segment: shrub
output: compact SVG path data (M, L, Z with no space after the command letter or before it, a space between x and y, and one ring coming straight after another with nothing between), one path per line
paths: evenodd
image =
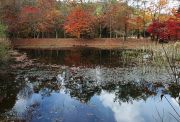
M0 63L7 61L9 59L9 55L10 43L6 40L1 39L0 42Z
M0 24L0 63L7 61L9 58L9 52L8 52L10 48L10 44L8 40L7 42L7 39L5 39L6 37L6 32L5 34L6 28L7 27L2 24Z
M6 32L5 34L7 27L0 23L0 38L5 38L6 36Z

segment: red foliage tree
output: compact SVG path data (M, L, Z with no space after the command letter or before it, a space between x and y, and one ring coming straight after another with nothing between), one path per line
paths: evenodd
M66 33L70 33L71 35L76 37L79 38L81 38L79 37L83 34L90 33L92 30L93 16L89 13L91 12L86 11L81 7L77 6L79 7L75 7L70 13L67 17L66 21L64 25L64 28Z
M30 33L32 37L32 33L34 37L39 37L40 33L42 36L43 39L45 35L43 34L46 32L56 32L56 37L58 37L58 33L57 32L60 27L61 21L60 11L57 9L56 4L56 0L38 0L36 4L37 5L27 5L23 6L21 10L19 15L20 21L19 20L20 25L21 25L19 30L28 36Z
M24 13L29 14L35 14L39 12L39 9L37 7L29 6L25 6L27 7L23 7L22 10Z
M148 32L153 36L151 37L155 37L156 35L157 39L170 40L170 39L173 40L171 39L175 40L176 38L176 40L180 38L179 36L180 34L180 15L178 14L176 14L176 15L170 18L166 21L162 22L157 21L157 20L152 22L147 29L147 33Z
M180 15L178 12L177 15L176 13L174 17L172 17L166 21L166 26L169 36L174 39L180 39Z
M39 21L39 18L40 12L39 8L32 6L26 6L22 7L22 8L19 15L19 22L18 22L21 26L20 25L19 29L22 33L27 34L33 33L35 36L35 34L37 30L37 25Z

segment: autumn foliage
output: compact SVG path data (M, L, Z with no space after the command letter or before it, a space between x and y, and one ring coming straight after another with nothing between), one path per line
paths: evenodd
M81 1L79 2L75 1L45 0L23 0L20 5L16 5L13 1L11 5L5 6L0 11L0 19L2 19L3 24L7 25L8 36L12 38L65 38L70 37L82 38L86 37L105 38L122 38L125 40L129 37L134 37L138 38L143 37L147 37L150 33L152 38L159 40L159 39L174 40L179 39L179 13L177 12L177 8L168 8L168 4L167 0L157 0L157 2L151 1L147 4L143 3L139 0L134 1L134 5L131 5L127 2L131 0L121 1L114 0L106 2L106 1L98 3L99 2L85 2ZM167 12L163 10L170 10ZM138 4L142 6L138 7Z
M78 6L79 7L75 7L70 13L67 17L66 21L64 25L64 30L65 28L66 33L68 33L75 37L80 38L81 35L90 33L91 31L92 33L93 27L93 21L94 23L93 17L90 12L84 10L82 7Z
M151 33L151 35L153 38L153 39L157 38L155 39L168 40L175 40L180 39L180 14L175 14L175 15L171 17L167 20L163 22L161 20L161 22L157 20L155 20L151 23L147 29L147 32Z

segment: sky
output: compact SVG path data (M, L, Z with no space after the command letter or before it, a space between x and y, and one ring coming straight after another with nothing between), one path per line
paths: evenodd
M135 6L137 2L135 1L146 1L146 5L149 6L151 2L152 3L156 3L160 0L128 0L129 2L129 6L130 4L133 5L134 4ZM176 7L177 9L180 4L180 0L167 0L168 2L168 7L172 8ZM140 3L138 4L142 6L142 2L138 2ZM122 0L125 1L127 0Z
M149 6L151 2L152 3L156 3L160 0L116 0L119 1L125 1L123 2L128 1L129 5L133 5L136 6L137 5L137 1L147 1L146 4L146 6ZM168 3L167 7L170 8L178 8L180 5L180 0L167 0L168 2ZM108 0L82 0L82 1L86 2L90 1L91 2L97 2L110 1ZM142 7L143 7L143 6L142 2L139 2L139 6ZM67 1L65 0L56 0L59 1ZM77 1L81 1L79 0L74 0Z

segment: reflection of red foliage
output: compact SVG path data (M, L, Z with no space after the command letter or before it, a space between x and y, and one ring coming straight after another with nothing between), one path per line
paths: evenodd
M65 57L65 64L68 65L80 65L81 61L81 57L79 53L73 52L75 53L72 53L68 56Z
M152 22L147 29L147 32L151 33L154 36L159 36L160 39L178 39L180 38L179 34L180 36L180 15L178 14L176 14L175 17L173 17L164 22L160 22L156 21Z

